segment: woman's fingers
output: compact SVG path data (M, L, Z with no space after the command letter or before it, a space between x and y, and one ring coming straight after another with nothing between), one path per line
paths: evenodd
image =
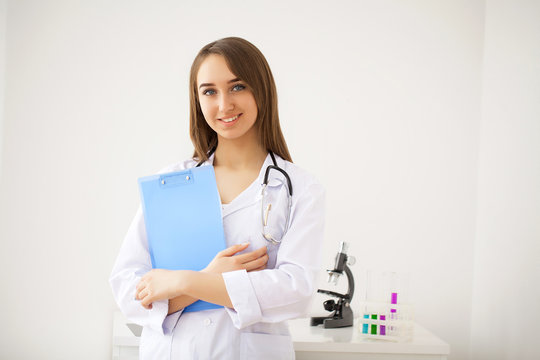
M135 300L140 300L142 297L141 298L140 293L146 286L146 282L144 277L143 277L136 286L136 289Z
M265 254L264 255L256 259L251 261L244 264L247 271L254 271L262 269L260 268L265 268L268 260L268 256L269 255Z
M142 301L148 294L148 290L145 288L140 291L138 291L136 296L136 300L140 300Z
M252 261L261 257L265 255L267 251L267 250L266 246L264 246L260 248L251 252L245 253L246 254L237 255L237 260L241 263L246 263Z
M141 301L141 305L146 309L150 309L152 305L152 301L151 297L147 295L148 296L143 297Z
M141 284L137 285L135 295L135 300L139 300L141 299L140 294L140 292L145 288L139 285Z
M146 309L152 309L152 302L154 301L154 297L151 292L148 288L144 288L140 293L139 296L140 302L142 306Z
M139 291L143 289L146 285L144 281L141 281L137 284L136 289L138 291Z
M226 249L221 251L218 255L221 256L232 256L237 253L245 249L249 246L249 242L248 242L241 244L237 244L230 247Z
M201 270L202 272L221 273L244 269L248 271L252 271L266 265L268 258L266 245L256 250L244 254L234 255L237 253L246 249L249 245L249 243L244 243L242 244L234 245L218 253L216 256L205 269Z

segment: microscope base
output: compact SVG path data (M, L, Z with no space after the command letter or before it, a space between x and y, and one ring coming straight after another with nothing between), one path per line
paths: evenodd
M311 326L316 326L322 324L324 328L333 328L348 327L353 326L353 314L352 309L348 306L343 306L341 311L337 311L332 315L325 317L311 317Z

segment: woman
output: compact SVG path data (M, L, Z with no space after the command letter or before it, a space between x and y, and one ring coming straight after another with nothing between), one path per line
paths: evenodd
M111 275L110 281L116 301L126 317L134 322L144 326L140 344L140 359L293 359L294 353L286 320L304 315L309 308L310 300L316 289L315 276L320 266L324 216L324 189L313 177L293 164L279 124L275 83L269 67L262 53L252 44L242 38L230 37L207 44L194 59L190 77L190 133L195 149L193 158L167 167L159 173L179 171L199 165L213 165L221 201L224 230L228 248L218 254L203 271L174 271L159 269L152 270L141 207L130 226ZM218 309L183 313L182 309L198 299L224 306ZM261 187L267 166L275 164L290 176L290 188L284 173L275 169L270 170L264 200L261 194ZM272 203L271 208L267 207L268 221L265 231L270 241L263 236L261 215L262 201ZM290 197L293 205L287 206Z

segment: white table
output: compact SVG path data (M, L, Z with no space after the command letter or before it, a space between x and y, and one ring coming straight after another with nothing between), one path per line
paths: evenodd
M118 311L114 313L113 322L113 351L112 360L138 360L139 358L138 354L140 338L134 335L130 329L126 326L127 320L121 312Z
M353 327L332 329L325 329L320 326L310 327L310 319L305 319L297 319L289 321L290 330L293 340L297 360L344 359L363 359L382 360L397 359L410 360L414 359L431 360L438 360L447 359L450 350L449 345L416 323L414 325L414 335L411 342L390 342L382 340L364 338L358 330L356 322Z
M355 326L347 328L333 329L325 329L321 327L309 327L309 318L289 320L290 328L297 360L344 359L342 360L355 359L386 360L394 359L407 360L417 359L428 360L446 360L450 350L449 345L416 323L414 325L414 336L412 342L397 343L363 338ZM134 335L126 325L126 319L120 312L116 312L114 316L113 329L113 360L133 360L138 359L139 338Z

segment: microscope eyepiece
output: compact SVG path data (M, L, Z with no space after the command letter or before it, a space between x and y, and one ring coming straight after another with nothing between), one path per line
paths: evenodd
M340 253L347 254L348 248L348 243L341 241L343 242L340 242L339 250L338 252Z

